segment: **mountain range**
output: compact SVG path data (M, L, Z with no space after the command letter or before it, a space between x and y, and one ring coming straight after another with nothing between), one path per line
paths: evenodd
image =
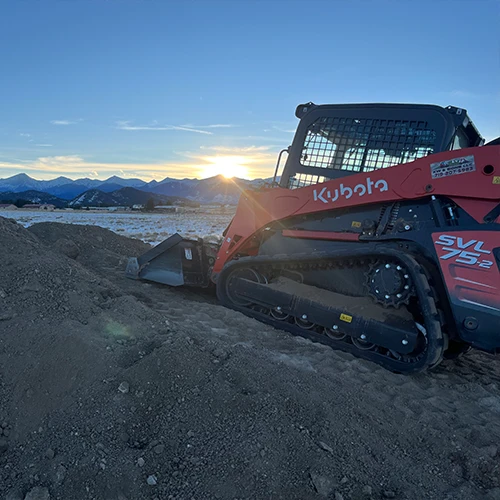
M183 198L201 203L212 203L233 204L237 203L242 190L247 189L255 189L270 183L270 179L258 179L250 181L236 178L228 179L220 175L205 179L178 179L166 178L161 181L155 180L148 182L136 178L126 179L114 176L102 181L94 179L84 178L73 180L63 176L58 177L52 180L37 180L24 173L0 180L0 193L3 200L8 193L10 199L16 195L21 199L21 194L29 193L29 197L22 198L35 202L33 198L40 197L40 202L47 202L59 206L55 200L45 201L48 196L42 196L41 193L55 197L66 202L69 206L73 206L82 195L88 192L81 201L87 201L93 198L102 200L103 205L113 199L119 205L120 191L124 200L148 198L154 195L161 196ZM128 192L122 193L123 188L130 188L143 193L144 195ZM105 194L116 194L112 197L106 197ZM88 193L95 189L98 193ZM144 203L138 200L133 203Z
M67 203L68 207L107 206L125 206L129 207L135 205L146 205L149 199L152 199L155 205L187 205L198 206L197 202L176 196L168 196L145 192L132 187L123 187L115 191L107 193L97 189L88 190ZM3 195L0 192L0 197Z
M151 198L155 205L199 206L198 202L181 197L173 196L160 195L143 191L130 187L124 187L109 193L95 189L91 189L83 193L72 200L64 200L48 193L32 190L25 191L17 193L11 192L0 192L0 204L8 203L23 206L26 202L38 204L51 204L58 208L107 207L113 206L130 207L134 205L146 205Z

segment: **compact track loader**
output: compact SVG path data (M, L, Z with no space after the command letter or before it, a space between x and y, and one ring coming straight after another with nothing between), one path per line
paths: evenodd
M126 276L177 286L214 287L220 303L273 326L349 352L399 373L417 372L437 366L443 358L455 358L472 347L495 353L500 349L500 140L486 144L464 109L429 105L391 104L319 105L309 103L297 106L296 115L300 120L280 181L269 188L242 193L237 210L220 246L182 239L177 233L140 257L129 259Z

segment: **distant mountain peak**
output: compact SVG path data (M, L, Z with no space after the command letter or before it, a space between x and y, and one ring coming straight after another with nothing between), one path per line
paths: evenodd
M20 173L7 178L1 180L11 180L9 181L16 180L29 180L33 181L36 179L34 179L25 173Z
M135 178L124 178L114 175L105 180L82 178L74 180L61 176L51 180L35 180L24 172L11 177L0 180L0 193L4 192L15 193L31 190L46 193L68 201L74 199L91 190L98 190L102 193L114 194L123 188L134 188L149 196L158 196L181 197L202 203L213 203L234 204L238 202L242 189L258 189L269 183L270 179L256 179L252 181L238 178L227 178L220 174L206 179L175 179L167 177L160 181L154 180L148 182ZM106 202L106 198L100 195L102 204Z

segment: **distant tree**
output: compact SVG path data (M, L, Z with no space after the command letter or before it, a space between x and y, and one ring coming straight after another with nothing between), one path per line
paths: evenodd
M17 199L14 204L19 208L22 208L24 205L32 203L31 202L31 201L23 199Z
M145 210L148 211L154 211L155 207L155 203L153 199L154 198L149 198L145 206Z

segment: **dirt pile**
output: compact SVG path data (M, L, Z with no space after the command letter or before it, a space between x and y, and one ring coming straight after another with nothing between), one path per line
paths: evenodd
M351 356L282 333L217 305L211 296L123 279L126 257L142 252L148 246L95 227L40 224L27 230L0 217L0 429L0 498L101 499L233 499L238 498L329 499L453 499L500 498L498 441L500 437L500 400L498 360L476 353L455 364L447 364L431 375L408 377L395 375Z
M0 460L8 460L1 474L9 475L0 481L0 488L16 484L22 475L21 471L11 470L13 459L17 457L21 465L25 441L41 441L50 428L50 416L61 411L77 411L92 394L94 385L114 376L124 354L113 348L127 343L144 346L149 342L151 330L160 335L167 332L164 318L143 306L135 298L125 295L120 288L40 241L35 235L10 220L0 218L0 358L1 394L0 421L6 424L0 440L0 449L4 450ZM110 249L108 256L118 259L117 255ZM58 237L56 247L64 240ZM23 478L22 485L26 489L26 482ZM138 246L134 241L131 249Z
M118 273L122 274L128 257L145 252L150 246L138 240L123 237L108 230L97 226L74 225L46 222L33 225L28 229L30 233L35 235L38 239L60 253L76 260L84 266L94 271L100 271L106 273Z

